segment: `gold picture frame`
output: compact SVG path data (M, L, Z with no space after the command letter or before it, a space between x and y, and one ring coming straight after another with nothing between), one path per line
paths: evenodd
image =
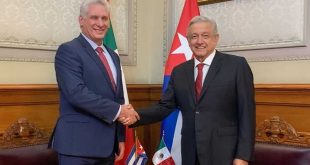
M228 1L232 1L230 0L197 0L199 6L200 5L206 5L216 3Z

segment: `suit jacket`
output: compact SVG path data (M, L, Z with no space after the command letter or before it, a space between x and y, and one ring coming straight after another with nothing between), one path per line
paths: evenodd
M160 121L170 114L176 107L181 110L183 118L183 124L181 132L182 136L181 142L182 162L183 165L192 165L195 161L195 152L201 165L231 165L234 158L251 160L255 137L255 108L254 89L252 72L245 59L241 57L221 53L217 51L205 79L202 90L200 99L197 101L195 97L194 72L194 59L181 64L174 68L167 88L157 106L139 111L141 119L135 126Z
M120 65L120 59L112 50L106 47L114 62L117 72L117 89L114 91L107 72L99 57L84 37L81 35L71 41L63 44L58 48L55 59L55 67L57 80L60 93L60 116L55 127L52 146L55 150L62 154L78 156L99 157L107 157L116 151L119 141L124 141L124 127L119 123L113 121L120 107L124 102Z

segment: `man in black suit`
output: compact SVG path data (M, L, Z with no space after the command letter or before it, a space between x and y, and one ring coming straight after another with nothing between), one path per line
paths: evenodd
M196 16L191 21L188 27L187 38L190 47L194 55L193 59L181 64L174 68L166 91L157 105L153 107L138 111L138 113L141 119L132 126L148 124L160 121L169 115L176 108L180 108L183 117L182 138L181 143L182 165L247 165L249 160L251 160L255 139L255 106L253 76L250 68L245 58L222 53L215 49L219 39L216 22L203 16ZM125 124L132 124L127 120L121 120Z

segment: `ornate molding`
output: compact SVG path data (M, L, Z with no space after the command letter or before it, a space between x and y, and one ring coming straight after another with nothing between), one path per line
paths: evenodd
M129 53L122 53L122 51L120 51L120 55L121 59L123 65L132 66L132 65L136 65L137 61L137 0L129 0L128 3L128 12L127 10L128 18L128 25L127 44L128 48L127 52Z
M197 0L199 6L200 5L206 5L216 3L228 1L230 0Z
M244 57L248 60L246 61L253 62L265 62L282 61L295 61L306 60L310 60L310 56L291 56L275 57L258 57L250 56L246 56Z
M300 146L306 147L310 147L310 135L309 133L305 133L297 132L292 125L281 119L277 116L274 116L264 121L257 126L256 136L256 140L257 142L261 142L277 144L282 144Z
M111 20L112 22L118 49L119 54L123 65L136 65L137 48L137 0L130 0L126 1L122 0L114 0L112 1L111 2Z
M36 125L25 118L20 118L8 127L4 132L4 133L0 134L0 148L3 149L20 147L47 143L49 139L50 132L46 132L42 129L41 129Z
M171 1L164 0L164 6L163 23L163 44L162 42L163 46L163 66L165 63L167 58L168 50L169 52L168 43L169 41L168 30L169 32L168 27L168 21L170 18L170 14L168 9L168 5L170 8L169 1L171 4Z
M17 58L12 57L14 58L6 57L0 57L0 61L11 61L26 62L37 62L46 63L50 63L54 61L54 58L40 58L36 57L30 58L24 58L20 57L22 58L16 57Z

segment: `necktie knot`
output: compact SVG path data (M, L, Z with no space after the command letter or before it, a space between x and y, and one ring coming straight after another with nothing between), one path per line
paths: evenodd
M198 70L202 70L204 66L204 63L199 63L197 66Z
M98 46L95 50L99 53L103 53L103 48L99 47Z

